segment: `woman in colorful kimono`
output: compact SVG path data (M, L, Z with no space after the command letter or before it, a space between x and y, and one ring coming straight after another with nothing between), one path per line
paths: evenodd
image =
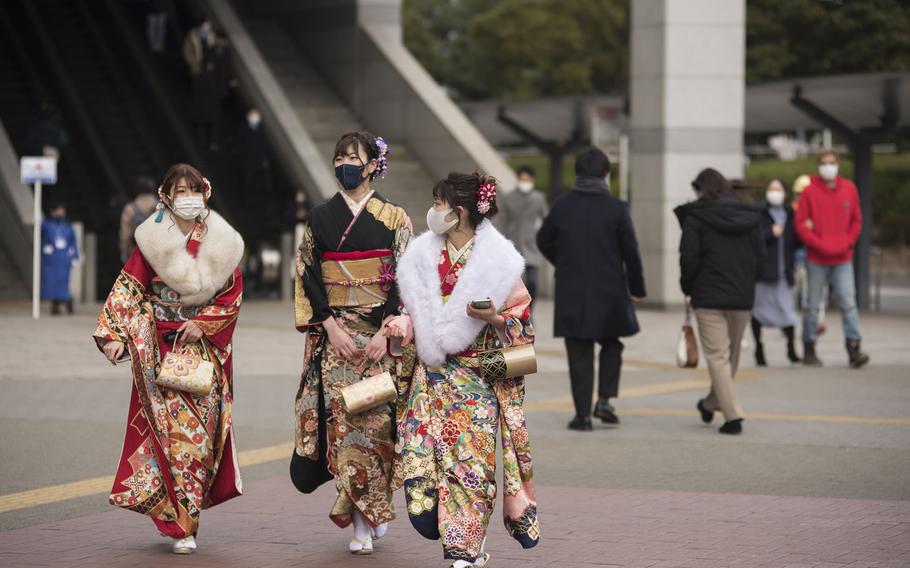
M399 379L404 395L399 398L395 475L396 486L404 486L410 520L419 533L429 539L442 539L444 557L454 562L452 567L485 566L491 557L482 550L496 495L495 458L497 429L502 437L504 474L504 520L507 530L526 549L538 544L539 534L528 432L523 411L524 377L487 381L480 374L479 352L534 342L534 333L530 318L530 296L521 279L525 263L511 242L504 238L488 220L497 213L495 179L483 176L452 173L433 188L433 206L426 215L430 231L413 240L399 264L398 282L405 313L389 323L390 351L396 354L398 341L405 345L416 339L417 360L410 381Z
M242 278L238 266L245 246L241 237L220 215L206 208L211 195L211 184L193 166L178 164L169 168L159 189L159 211L135 229L137 246L122 270L102 310L93 336L99 348L112 364L129 357L133 380L125 440L110 499L112 504L150 516L162 535L174 539L173 551L181 555L195 551L200 511L241 494L241 483L232 428L232 338L242 297ZM214 364L213 388L208 395L198 395L157 385L156 380L161 360L176 347L202 358Z
M291 479L299 490L307 494L334 477L337 497L328 517L341 528L353 525L353 537L348 546L350 553L366 555L373 552L373 540L381 537L394 517L391 483L393 409L387 405L356 414L348 413L340 389L390 368L384 358L387 348L382 326L398 313L399 299L394 284L396 265L412 233L411 224L404 210L387 201L372 189L371 182L386 172L388 149L384 141L364 131L344 134L336 145L334 157L335 172L342 189L333 197L309 212L298 251L295 302L297 330L307 333L303 370L296 402L296 445L291 464Z

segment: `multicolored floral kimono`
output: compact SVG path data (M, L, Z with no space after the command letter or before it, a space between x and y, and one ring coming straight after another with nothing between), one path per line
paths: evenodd
M154 216L139 226L135 234L138 245L120 273L101 312L94 336L99 349L112 339L123 343L130 358L133 382L122 454L110 497L111 504L150 516L160 531L177 539L197 534L200 511L239 495L242 489L232 429L232 338L242 298L242 277L238 267L244 244L239 234L214 212L210 212L203 223L198 223L187 238L167 215L156 224ZM161 358L172 350L173 344L163 338L191 319L204 331L205 350L199 343L186 345L215 364L214 388L209 395L200 396L157 386L154 381Z
M355 507L375 526L394 519L390 480L393 453L392 430L392 410L388 405L357 414L348 414L340 392L346 386L391 367L388 361L372 364L367 361L363 351L388 317L398 313L399 301L394 281L396 265L412 234L411 223L404 211L373 192L358 204L340 193L311 211L298 252L295 301L297 329L308 333L301 382L296 401L296 446L291 466L291 476L296 488L305 493L311 492L324 482L334 477L338 496L330 512L330 519L342 528L350 525ZM359 351L354 361L347 361L333 349L322 324L328 317L334 317L340 327L351 336Z
M399 288L406 313L393 323L414 331L418 359L408 382L402 372L394 476L396 487L404 487L410 520L421 536L442 540L445 559L475 561L480 554L496 496L496 432L501 434L504 470L504 520L507 530L525 549L535 546L540 540L528 433L523 411L524 377L488 382L480 376L479 352L533 342L529 294L520 278L525 264L513 246L486 220L477 229L475 239L458 252L441 237L428 232L413 241L399 264ZM468 302L490 298L506 322L503 332L465 314Z

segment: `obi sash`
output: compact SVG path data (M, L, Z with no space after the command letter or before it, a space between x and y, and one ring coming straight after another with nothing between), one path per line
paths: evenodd
M374 307L385 303L394 284L395 276L392 251L387 249L359 252L328 252L324 254L321 266L322 276L330 307Z

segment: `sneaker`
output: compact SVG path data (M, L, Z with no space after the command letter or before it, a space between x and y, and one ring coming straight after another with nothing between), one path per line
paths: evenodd
M176 554L192 554L197 549L197 545L193 536L190 536L182 539L176 539L173 545L173 552Z

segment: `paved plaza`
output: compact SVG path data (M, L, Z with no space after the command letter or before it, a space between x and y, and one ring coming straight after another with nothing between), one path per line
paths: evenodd
M737 390L747 416L744 435L730 438L701 423L693 406L707 388L706 369L678 370L672 362L681 313L640 311L643 333L628 341L621 399L617 401L622 427L578 434L564 428L572 413L562 343L550 335L552 304L543 301L536 307L541 372L528 379L528 403L543 538L538 548L525 552L506 535L497 510L489 531L490 566L743 567L910 567L910 317L863 315L864 344L872 356L871 366L858 372L847 368L838 314L829 313L829 330L819 343L824 369L787 366L783 338L770 329L765 334L771 367L755 369L747 346ZM402 495L396 495L399 517L369 559L346 554L349 533L333 527L326 517L334 492L330 484L308 497L295 492L287 473L303 337L294 332L291 305L274 302L247 302L236 334L235 419L245 495L202 514L198 553L176 558L145 517L110 507L105 499L120 450L130 384L127 367L106 364L89 339L97 307L85 306L74 318L30 320L27 305L0 304L0 496L0 566L149 566L162 562L191 566L299 566L444 567L439 544L420 538L406 520Z

